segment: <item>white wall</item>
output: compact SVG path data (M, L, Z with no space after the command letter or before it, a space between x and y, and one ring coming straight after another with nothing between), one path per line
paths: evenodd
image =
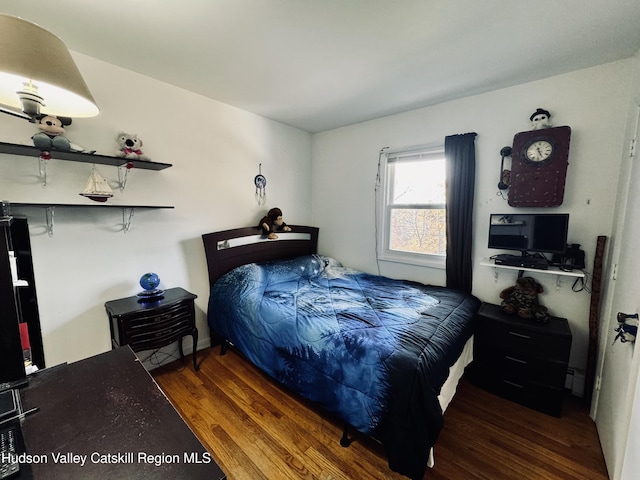
M375 257L374 189L379 150L385 146L398 147L443 141L446 135L477 131L476 207L474 214L474 294L484 301L499 303L498 292L514 283L517 274L501 272L496 280L492 268L478 265L481 259L497 252L486 249L489 213L528 211L533 209L513 209L496 193L500 163L499 149L511 144L515 133L530 129L529 116L538 106L551 110L554 126L568 125L573 128L564 204L548 211L570 213L569 243L581 243L586 252L587 270L592 265L597 235L611 235L612 221L630 91L631 61L621 61L387 117L314 135L312 147L313 222L321 229L320 250L355 268L370 272L378 272ZM540 299L554 315L569 318L573 336L570 366L583 369L586 365L588 333L589 296L586 292L576 293L571 291L572 280L563 279L560 288L556 290L556 277L535 273L534 277L547 288ZM412 279L426 283L445 284L444 270L380 262L381 273L391 277Z
M269 207L280 206L288 224L308 224L310 220L310 160L311 136L307 133L79 54L73 55L101 110L100 116L89 119L76 119L66 132L72 142L104 154L112 154L116 151L115 136L119 130L138 134L144 140L144 151L154 160L174 165L160 172L132 169L124 193L117 190L109 203L175 205L175 210L135 210L130 232L122 233L122 211L55 209L55 235L50 238L45 232L44 210L13 208L12 214L26 213L29 218L35 273L47 365L80 359L111 349L105 301L133 295L142 290L137 281L144 272L153 271L160 275L162 288L182 287L198 295L196 306L201 348L208 345L209 332L205 319L208 296L208 279L200 234L207 232L256 224ZM36 159L0 154L2 173L0 180L0 199L15 202L92 202L79 196L90 173L91 164L51 160L48 169L49 185L44 189L37 183L38 164ZM29 144L36 127L23 120L3 115L0 119L2 141ZM268 204L261 208L255 203L253 181L260 163L267 180ZM117 167L98 165L100 172L112 182L117 180Z

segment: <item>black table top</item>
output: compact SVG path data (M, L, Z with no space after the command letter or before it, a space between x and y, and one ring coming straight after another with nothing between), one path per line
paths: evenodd
M125 346L81 361L45 369L30 376L28 386L21 391L24 412L37 406L37 411L23 419L22 428L27 452L32 460L24 472L32 471L33 478L53 480L58 479L191 479L225 479L224 474L166 397L129 347Z

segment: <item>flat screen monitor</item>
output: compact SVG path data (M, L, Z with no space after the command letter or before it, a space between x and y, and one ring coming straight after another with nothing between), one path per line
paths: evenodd
M568 232L569 214L491 214L489 230L488 247L492 249L512 250L519 251L524 255L531 252L563 254L566 249Z

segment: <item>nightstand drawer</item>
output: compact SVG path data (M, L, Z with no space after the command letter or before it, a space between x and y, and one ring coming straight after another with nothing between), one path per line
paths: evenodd
M483 304L478 313L479 323L475 338L480 347L488 350L495 349L501 349L529 356L560 361L568 361L572 338L567 319L549 316L549 323L536 323L532 320L522 319L516 316L504 314L497 305Z
M564 396L564 392L562 388L556 388L531 381L524 381L520 378L497 374L496 372L486 370L481 366L474 363L470 371L475 384L488 391L502 397L533 409L553 416L560 417L562 412L562 407Z
M176 340L176 338L191 334L192 328L189 324L183 324L182 326L176 325L172 325L171 327L154 331L146 330L136 334L132 333L126 343L135 351L149 350L163 347L172 343Z
M474 363L476 363L485 370L495 372L495 375L507 376L554 387L563 388L565 383L568 365L567 362L562 362L528 357L517 353L508 352L492 349L494 350L484 350L474 353Z
M142 329L160 329L168 323L174 323L182 320L189 321L191 308L189 304L182 303L163 308L143 316L131 315L133 316L124 315L118 318L121 325L126 327L127 330Z

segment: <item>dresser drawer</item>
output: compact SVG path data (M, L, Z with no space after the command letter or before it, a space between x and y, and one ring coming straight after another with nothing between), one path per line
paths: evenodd
M475 338L479 349L493 350L498 349L516 353L530 357L541 358L563 362L567 362L569 358L572 336L566 318L549 317L549 323L537 323L532 320L522 319L516 316L504 314L498 306L489 304L483 304L478 313L478 326Z
M534 358L519 354L493 349L489 350L482 350L474 352L474 362L486 370L494 372L498 376L507 376L559 388L563 388L565 383L568 365L567 362L562 362L545 359Z
M487 369L483 366L474 362L470 367L469 372L473 383L486 390L502 397L533 409L553 416L560 417L562 412L563 399L565 394L563 389L549 386L532 381L506 375Z

